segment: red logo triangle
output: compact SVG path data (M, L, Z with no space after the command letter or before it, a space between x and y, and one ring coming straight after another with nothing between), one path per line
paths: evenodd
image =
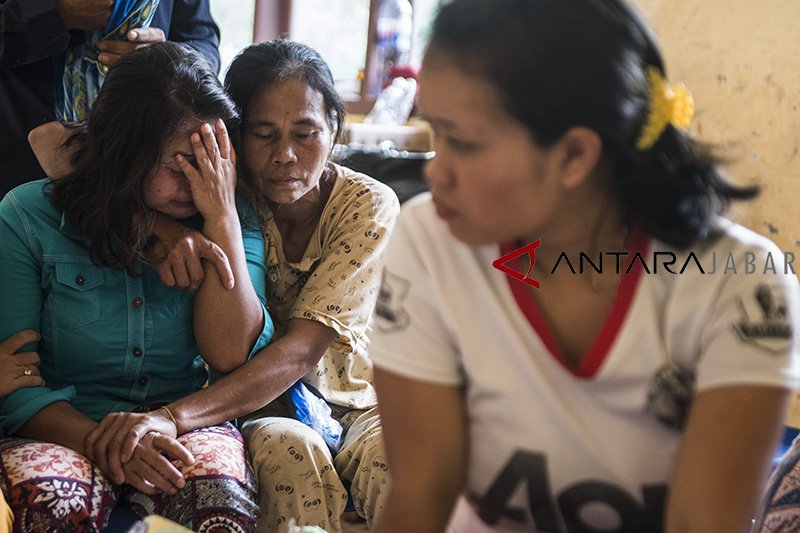
M516 279L531 285L536 288L540 288L540 283L532 278L528 277L535 263L535 248L539 246L541 241L537 239L536 241L515 250L495 260L492 265L499 270ZM526 253L527 253L530 259L530 265L527 271L524 275L514 270L505 264Z

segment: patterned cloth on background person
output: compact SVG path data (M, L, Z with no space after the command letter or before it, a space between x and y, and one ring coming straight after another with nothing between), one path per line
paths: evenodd
M160 0L116 0L114 11L105 28L95 31L87 32L85 43L67 50L65 61L63 78L57 91L63 91L63 98L55 97L55 103L61 107L56 114L65 121L77 123L87 119L89 110L103 81L108 70L108 66L101 64L98 59L99 51L96 44L102 40L126 40L128 32L133 29L149 27Z
M53 444L24 439L9 438L0 440L0 485L17 517L15 531L36 533L44 531L102 531L113 508L118 504L129 505L138 515L159 514L195 531L204 532L219 529L233 533L254 531L257 509L254 504L255 490L252 473L246 460L243 440L237 429L227 422L225 425L200 429L181 435L177 440L194 455L195 464L180 466L187 483L175 496L167 494L147 495L128 485L118 486L111 483L98 467L73 450Z
M787 451L782 457L770 476L764 496L753 523L752 533L792 533L800 530L800 437L796 437Z

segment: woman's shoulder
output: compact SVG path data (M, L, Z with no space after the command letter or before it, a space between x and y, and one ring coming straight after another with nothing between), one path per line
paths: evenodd
M423 192L403 203L393 237L398 241L403 241L404 245L412 248L422 255L430 255L434 261L441 261L445 262L478 261L490 265L497 256L499 246L495 243L490 243L478 246L471 246L460 241L451 233L447 223L437 215L430 192Z
M346 202L356 200L367 201L394 206L395 210L399 211L399 202L395 193L389 186L367 175L337 164L332 163L336 180L330 201Z
M722 251L734 253L771 253L782 252L777 244L768 237L751 229L724 217L717 217L712 224L707 241L707 249L718 252Z
M417 225L435 230L446 231L447 229L446 224L437 216L430 192L424 192L410 199L403 204L401 211L401 219L406 224Z
M769 237L724 217L718 217L713 222L707 235L698 240L685 250L674 250L656 241L653 246L651 259L654 273L657 268L659 276L653 276L687 301L697 302L704 299L715 301L728 295L751 294L763 285L779 287L779 292L793 292L798 285L797 274L800 261L795 261L795 254L791 251L784 251ZM671 270L666 273L664 259L671 256Z
M19 185L7 193L0 202L0 212L4 218L13 211L17 217L35 218L49 221L60 220L61 214L49 199L46 193L46 187L51 181L48 177Z

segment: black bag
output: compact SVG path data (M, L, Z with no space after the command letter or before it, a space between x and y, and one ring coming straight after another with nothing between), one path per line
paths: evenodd
M390 186L396 193L401 203L420 193L428 190L428 185L424 177L423 170L424 164L433 157L434 152L411 152L390 147L373 149L342 147L336 157L336 162L355 171L368 175Z

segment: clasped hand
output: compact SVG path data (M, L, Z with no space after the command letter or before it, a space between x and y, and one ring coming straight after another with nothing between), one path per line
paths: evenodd
M115 484L127 483L148 494L155 494L162 491L173 494L185 486L185 479L173 461L179 461L187 465L194 464L194 456L181 444L176 440L177 428L170 418L160 410L147 413L120 412L108 414L87 436L84 442L85 455L97 465Z
M162 283L168 287L174 287L193 292L199 288L205 275L201 259L211 261L223 286L231 289L234 285L234 276L227 256L219 246L201 233L171 219L165 215L156 215L154 230L155 238L152 245L145 254L152 268L157 272Z

